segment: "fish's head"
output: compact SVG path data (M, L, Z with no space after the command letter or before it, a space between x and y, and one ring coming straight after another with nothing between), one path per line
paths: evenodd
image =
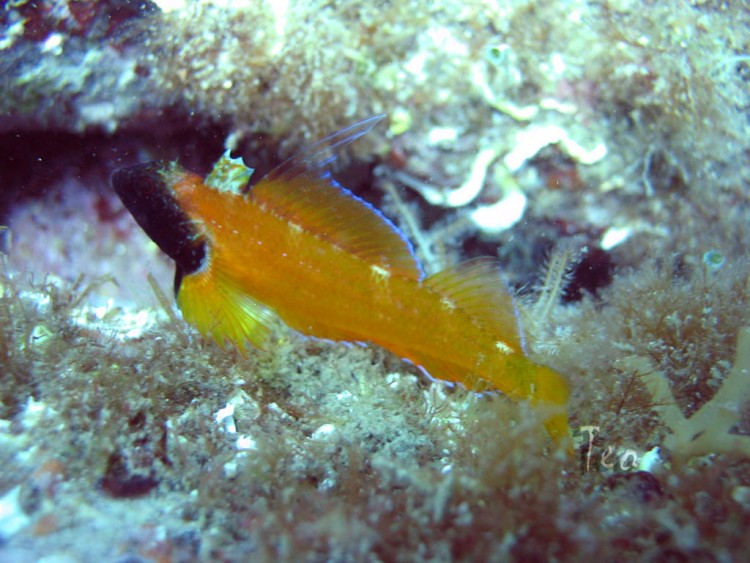
M173 189L171 179L179 176L179 170L175 164L162 161L153 161L115 170L111 177L112 186L123 203L139 225L158 246L165 253L176 262L175 290L177 291L183 275L194 273L204 267L207 257L207 242L192 219L181 206Z

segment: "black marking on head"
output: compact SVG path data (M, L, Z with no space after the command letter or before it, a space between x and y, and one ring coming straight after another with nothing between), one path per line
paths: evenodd
M162 161L150 162L116 170L111 177L111 182L117 194L140 226L161 249L177 263L175 289L176 293L182 276L194 273L202 267L207 257L207 242L191 219L180 206L166 182L163 173L170 165Z
M179 265L180 264L176 264L175 273L173 284L173 288L175 296L179 295L179 291L184 275L184 273Z

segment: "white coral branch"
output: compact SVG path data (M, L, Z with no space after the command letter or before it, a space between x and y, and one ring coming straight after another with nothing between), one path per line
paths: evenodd
M710 401L702 406L692 417L686 418L676 403L667 378L663 373L655 369L649 359L642 357L630 358L626 363L641 376L655 402L660 406L654 407L672 432L665 440L664 446L671 450L676 463L681 463L692 457L712 453L736 455L750 459L750 436L731 434L731 429L740 421L742 408L750 398L750 328L746 327L739 330L737 350L733 367L722 386Z

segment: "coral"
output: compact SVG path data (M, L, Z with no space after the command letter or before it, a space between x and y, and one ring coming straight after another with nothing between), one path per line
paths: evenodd
M155 6L149 1L138 3L126 3L103 0L89 2L45 1L38 2L16 1L0 14L0 30L5 31L0 38L0 69L3 73L3 87L7 94L0 103L3 116L0 122L0 130L55 126L79 132L95 129L115 131L122 121L143 107L138 95L144 92L136 76L135 61L123 53L133 36L132 22L154 12Z
M649 360L643 357L629 358L623 362L627 368L631 369L641 377L652 395L656 404L655 409L673 433L664 439L664 445L673 453L675 463L683 463L690 457L715 453L720 453L732 456L740 456L750 459L750 436L742 436L731 433L742 417L742 411L750 400L750 328L742 328L738 334L737 351L733 366L718 390L708 403L704 404L687 419L675 401L669 386L669 379L663 374L654 369Z
M474 1L367 3L222 1L94 2L15 0L0 11L0 167L3 222L13 231L0 294L0 497L21 526L0 530L3 558L24 561L59 556L96 560L131 558L339 560L559 559L730 560L745 557L750 504L747 450L750 416L739 396L747 391L748 261L748 12L740 2L602 2ZM571 379L571 427L599 427L591 442L579 435L581 460L570 462L550 454L533 412L492 394L475 395L428 380L406 363L373 346L345 345L280 334L271 354L252 351L244 358L206 342L184 324L165 296L154 298L145 278L153 270L161 287L169 287L170 268L113 201L106 181L113 168L154 158L172 159L201 172L227 148L257 169L256 177L302 145L379 112L389 120L338 162L337 179L405 225L431 271L474 256L497 254L519 301L530 352ZM501 204L510 192L523 198L523 217L503 231L490 228L508 215ZM482 222L468 215L473 209L495 210ZM607 148L594 163L580 149ZM652 461L657 448L671 456L672 464ZM627 451L645 463L622 468ZM93 542L79 541L93 529L100 531ZM92 285L102 274L118 281Z
M690 415L714 394L729 370L734 340L742 327L747 325L748 317L746 305L750 299L750 287L748 283L749 264L743 257L737 257L717 272L711 272L703 263L687 258L680 265L669 264L644 266L627 280L622 279L610 293L617 311L625 322L621 327L622 335L618 338L624 351L649 358L655 368L666 374L674 388L676 397L686 414ZM627 294L613 295L624 287L630 288ZM674 271L675 266L680 268L679 274Z

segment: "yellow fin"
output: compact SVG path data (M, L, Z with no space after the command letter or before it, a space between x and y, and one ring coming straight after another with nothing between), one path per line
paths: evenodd
M221 347L225 346L227 340L235 344L242 353L248 342L260 349L265 350L277 316L271 309L249 296L230 280L219 274L215 264L209 263L208 267L186 276L182 279L177 296L177 301L186 321L192 324L204 335L213 338Z
M313 171L308 171L282 180L263 180L251 190L250 197L266 210L301 228L308 233L361 258L369 263L411 279L420 279L421 270L409 244L388 220L367 203Z
M494 333L515 352L523 354L523 345L517 312L513 299L501 277L498 261L488 257L484 257L469 260L446 269L425 279L424 285L448 299L458 308L463 310Z
M421 279L421 269L409 243L392 223L376 209L334 182L323 169L336 158L337 151L365 134L386 116L378 115L362 121L322 139L279 165L250 190L249 196L265 209L310 233L372 264L411 279Z

